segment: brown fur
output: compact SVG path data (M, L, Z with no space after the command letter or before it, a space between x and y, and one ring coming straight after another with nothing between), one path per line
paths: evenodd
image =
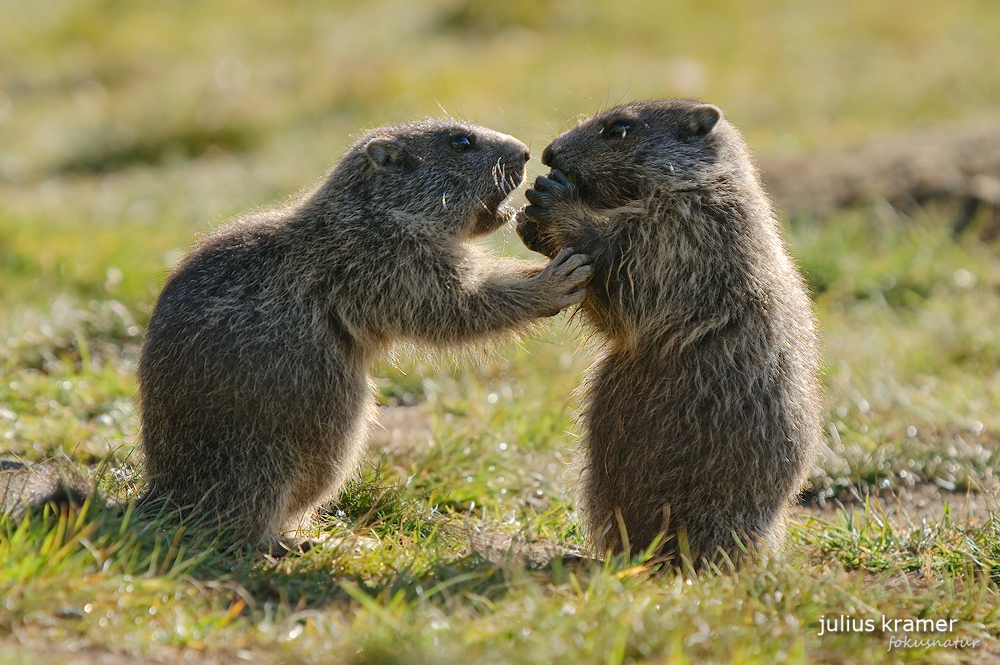
M549 255L569 245L593 256L595 273L582 307L602 351L586 379L582 425L586 435L577 497L590 542L599 554L644 551L664 532L665 554L690 552L691 561L717 560L720 549L736 562L744 557L736 537L765 555L783 546L787 512L812 466L820 431L817 340L811 304L795 265L786 253L768 200L761 187L744 140L717 108L685 99L630 103L601 113L556 138L543 152L543 162L555 170L526 193L530 204L520 215L518 230L528 247Z
M525 328L533 318L551 315L581 300L591 270L584 256L565 251L546 266L489 258L463 241L497 229L514 215L502 202L523 178L528 149L515 138L455 120L416 122L373 130L354 143L318 190L286 208L253 213L230 222L200 242L168 279L150 319L139 365L141 427L148 492L142 504L168 500L184 514L195 513L227 527L235 541L269 545L310 523L315 506L333 497L356 468L375 408L369 366L397 339L435 347L486 340L502 332Z

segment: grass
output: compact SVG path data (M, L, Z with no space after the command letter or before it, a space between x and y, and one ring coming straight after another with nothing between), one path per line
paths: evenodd
M0 663L136 662L557 663L985 662L1000 652L1000 546L995 455L1000 454L1000 264L995 247L948 235L947 210L930 208L906 217L875 207L785 229L809 281L824 331L829 436L785 557L738 572L650 576L638 560L579 566L551 557L581 546L567 468L574 446L575 389L590 357L580 327L561 316L530 339L485 357L439 358L408 349L375 367L381 401L394 430L375 433L370 458L324 522L330 545L279 561L241 552L227 554L160 524L92 505L35 515L18 525L0 518ZM28 461L66 454L108 488L134 494L142 483L136 440L134 365L151 304L167 272L200 232L247 208L277 203L315 183L353 134L371 125L448 112L515 134L536 152L576 116L627 98L696 95L722 106L760 152L836 146L918 126L990 117L1000 101L1000 70L991 67L1000 11L988 0L838 3L738 2L478 3L466 0L276 5L258 0L160 3L54 0L41 4L0 3L0 449ZM977 646L894 649L880 617L956 619L955 637L979 640ZM873 619L876 630L820 634L821 619ZM527 255L508 229L492 242L502 252Z

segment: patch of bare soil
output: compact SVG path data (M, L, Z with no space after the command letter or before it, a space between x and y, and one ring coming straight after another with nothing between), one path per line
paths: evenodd
M863 511L867 499L870 508L875 514L884 515L894 526L902 528L939 523L943 517L947 505L952 522L964 524L983 524L1000 510L996 488L979 492L958 492L945 490L935 485L926 483L894 491L889 490L876 494L859 495L855 492L842 499L828 499L821 504L815 501L797 507L796 514L804 521L808 516L830 520L840 511Z
M582 550L564 546L556 542L545 540L532 540L521 534L512 534L478 528L474 528L461 534L468 540L470 553L476 553L492 563L515 562L534 568L545 566L555 558L584 556Z
M431 417L417 407L385 406L380 407L374 424L369 433L368 448L376 455L381 451L406 451L425 443L433 437Z
M759 163L766 188L778 208L792 218L822 218L839 209L885 201L895 209L906 213L929 202L945 203L955 209L954 231L961 232L979 216L987 218L979 234L989 241L1000 234L1000 118L953 127L941 127L878 139L850 149L781 156L761 156Z

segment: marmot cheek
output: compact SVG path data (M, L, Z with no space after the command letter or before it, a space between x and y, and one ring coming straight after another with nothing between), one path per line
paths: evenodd
M514 210L508 206L501 206L495 211L491 211L481 208L476 211L469 227L468 237L478 237L492 232L498 229L513 218L514 214Z

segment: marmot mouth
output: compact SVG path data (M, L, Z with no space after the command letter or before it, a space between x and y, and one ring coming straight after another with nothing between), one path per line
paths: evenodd
M492 232L498 229L513 219L516 213L513 207L502 202L493 208L484 206L473 213L473 217L466 231L467 237L472 238L484 235Z
M498 189L487 199L481 201L481 206L474 212L472 221L469 230L469 236L474 237L486 234L494 231L513 219L516 213L513 207L507 201L516 189L519 183L506 181L504 184L497 183Z
M473 217L467 231L469 237L475 237L494 231L513 219L515 210L507 201L524 180L525 174L524 168L510 172L502 162L498 162L493 171L493 186L488 195L480 199L480 205L473 213Z
M495 173L494 183L496 186L495 197L491 196L488 201L484 201L484 206L491 214L495 215L502 210L508 200L524 180L524 174L522 169L522 173L508 176L500 177Z
M500 187L498 191L494 195L483 201L484 212L494 215L504 207L511 207L506 203L516 189L516 186L508 188L504 187Z
M496 184L502 196L500 203L503 203L520 185L524 181L525 173L523 169L522 169L521 173L506 177L497 179Z

